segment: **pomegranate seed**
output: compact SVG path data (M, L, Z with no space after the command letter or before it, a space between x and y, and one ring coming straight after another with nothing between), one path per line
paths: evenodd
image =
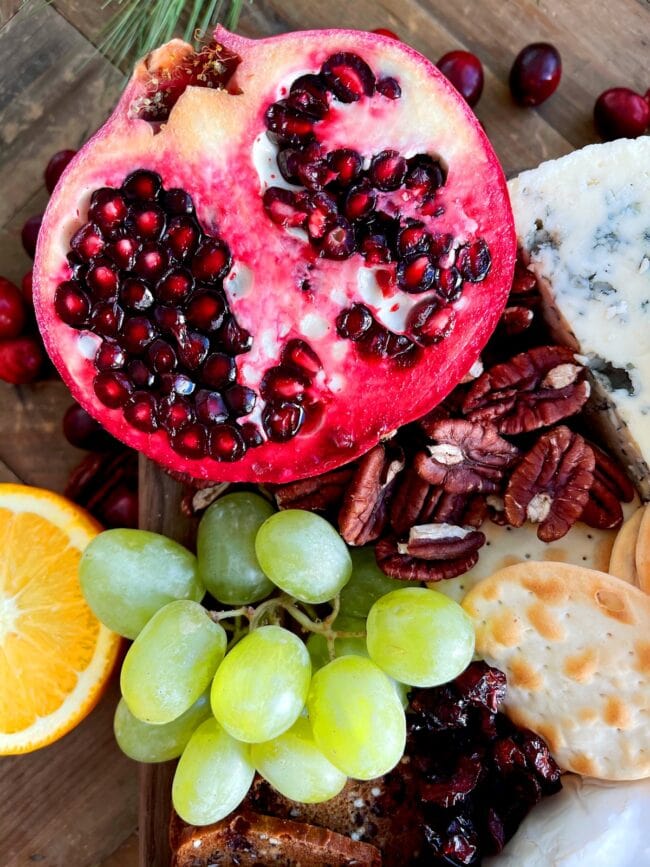
M23 277L21 281L21 288L23 296L27 304L33 307L33 271L30 269Z
M247 422L242 424L240 428L244 443L249 448L259 447L264 441L264 437L255 423Z
M90 302L87 296L76 281L65 281L58 286L55 293L55 310L59 318L65 323L71 326L81 326L87 323L90 310Z
M335 225L330 228L321 239L319 247L321 255L326 258L339 260L347 258L355 252L356 248L356 242L354 230L345 218L339 218Z
M306 342L299 339L293 339L286 344L282 352L282 361L286 364L292 365L304 371L308 374L314 376L322 367L320 360L315 352Z
M205 291L194 294L187 307L186 316L190 324L206 332L216 331L222 324L226 308L226 303L222 296L212 292Z
M94 192L92 196L88 214L90 220L98 225L102 232L110 232L118 227L127 216L127 205L119 191L111 188L103 188Z
M387 77L378 81L376 87L377 92L388 99L395 100L401 98L401 88L397 80L392 77Z
M409 159L409 168L404 182L406 187L421 198L425 198L431 195L439 188L445 184L446 174L438 161L425 154L421 154Z
M149 309L154 301L153 295L147 286L143 281L131 278L123 283L120 293L120 299L123 305L128 309L136 311L143 311Z
M118 333L122 325L124 315L120 306L115 303L106 302L95 305L92 310L90 317L90 326L93 331L98 334L105 337L115 337Z
M509 83L511 92L514 99L520 106L536 106L542 103L554 93L560 82L562 67L560 54L553 45L546 43L533 43L523 48L517 56L510 71Z
M268 130L274 140L280 144L294 145L306 142L313 138L313 128L314 120L300 112L296 111L286 100L281 100L270 105L265 114L265 122Z
M195 278L207 283L214 283L225 276L231 267L231 260L229 248L221 241L210 239L203 242L195 254L192 264L192 272Z
M383 235L377 234L373 234L362 239L359 250L364 257L368 265L386 264L392 261L392 254L387 240Z
M404 256L419 252L426 252L430 250L431 244L431 237L426 231L423 223L417 222L411 222L400 231L397 237L397 248L400 254Z
M173 436L172 441L173 448L179 453L191 459L199 459L205 455L207 447L207 437L205 428L201 425L197 423L189 425Z
M240 459L244 454L246 450L246 445L243 437L239 429L233 424L220 424L213 427L210 432L209 445L209 453L215 460L231 462Z
M398 41L402 41L398 35L391 30L386 28L377 28L372 30L372 33L392 39Z
M128 400L124 410L125 419L135 428L144 432L151 433L158 429L157 410L157 403L154 397L148 392L135 392L132 397Z
M130 209L125 225L126 231L131 232L138 238L142 240L157 240L161 238L166 226L166 220L165 215L161 208L150 204L142 204L140 205L133 205Z
M128 365L126 371L129 378L135 387L141 389L146 389L152 387L155 381L155 377L142 359L133 359Z
M483 90L484 82L483 68L479 59L472 53L461 50L454 50L443 55L437 62L437 67L463 97L471 107L475 106L479 100Z
M430 252L434 258L438 259L444 256L450 252L453 244L453 236L447 232L441 235L434 235L430 240Z
M386 342L385 351L386 356L395 359L399 359L404 362L405 357L413 355L417 349L416 344L405 335L388 332L388 338Z
M138 491L121 482L110 493L102 505L100 511L100 522L107 528L117 528L138 529Z
M194 252L198 244L201 232L192 218L187 216L176 216L169 223L168 229L163 242L168 249L172 257L179 261L183 261Z
M263 194L263 206L267 214L274 223L286 227L303 227L306 223L308 214L306 199L289 190L276 187L270 187Z
M156 286L155 290L155 294L158 299L163 302L173 304L181 303L188 298L191 293L194 286L194 280L191 273L187 270L183 268L174 268L167 273L159 282Z
M326 193L320 192L310 198L309 205L310 211L307 223L307 229L308 233L312 239L319 239L323 238L328 229L335 225L339 217L337 202L333 197Z
M415 306L409 315L408 324L410 330L418 342L426 346L438 343L451 333L455 324L456 314L451 307L440 308L435 299L428 299Z
M246 416L252 412L256 404L257 396L255 392L251 389L242 385L235 384L226 391L224 396L231 413L235 417Z
M298 159L301 152L293 148L284 148L279 151L277 155L277 161L280 172L285 180L290 183L297 184L298 180L297 172L298 168Z
M178 188L172 188L163 192L161 203L164 209L168 214L173 216L180 215L191 215L194 211L194 206L191 196L183 190Z
M124 350L116 343L105 340L99 345L94 361L96 368L101 371L119 369L123 368L127 360Z
M194 420L194 414L192 408L187 400L182 397L175 396L170 400L166 400L161 406L159 410L159 420L169 433L175 433Z
M324 80L318 75L308 74L299 77L291 84L290 95L286 102L290 108L316 119L322 119L328 111L327 91Z
M127 352L134 354L141 354L156 336L157 332L154 326L149 319L141 316L130 317L125 320L122 328L120 340Z
M235 355L244 353L249 351L253 342L253 338L247 330L241 327L233 317L227 316L222 326L218 332L218 338L225 350Z
M189 396L194 392L196 385L189 377L184 374L173 374L169 373L161 375L161 392L168 395L176 394L184 396Z
M407 257L399 262L396 273L397 282L402 291L415 294L424 292L431 288L437 276L437 270L428 255L419 253Z
M210 347L210 341L208 337L196 331L183 330L178 336L178 353L180 362L187 368L193 370L199 367L207 357Z
M23 226L21 233L21 238L23 246L27 254L33 259L35 254L38 235L41 226L43 215L30 216Z
M305 391L309 386L309 380L295 369L280 365L267 370L262 379L260 387L260 395L267 401L278 400L292 400L301 401Z
M105 242L98 227L91 223L87 223L79 229L73 236L70 243L71 247L82 261L88 262L101 254L105 246Z
M262 414L262 422L268 438L276 442L284 442L294 437L300 429L304 420L304 410L302 406L293 402L281 402L279 403L267 403Z
M115 441L89 413L77 403L73 403L66 411L63 417L63 433L69 443L78 448L94 451L102 451L113 446Z
M44 174L45 185L47 190L51 194L64 170L77 152L77 150L60 150L51 157L46 167Z
M185 325L185 317L183 313L179 308L159 306L154 309L154 318L161 331L176 334L180 333Z
M166 251L152 242L146 242L142 249L137 255L134 267L134 270L142 279L154 281L160 278L167 267L169 260Z
M127 376L121 372L117 371L102 371L95 377L94 384L94 390L99 400L105 405L115 409L124 406L130 395L133 390L133 386Z
M391 150L386 150L373 157L370 167L369 172L370 177L374 185L379 189L385 191L390 191L398 189L403 182L406 174L407 166L406 160L397 151Z
M365 218L371 214L375 208L377 197L376 191L367 182L362 183L350 188L344 202L344 211L345 215L349 220L353 220Z
M158 338L149 345L146 355L151 368L157 373L169 373L176 367L177 361L176 351L163 339Z
M360 173L362 168L362 159L359 153L350 149L338 149L328 153L328 160L330 167L335 174L338 185L344 187L353 182Z
M454 265L449 268L440 269L438 273L436 289L438 294L447 302L452 302L458 299L461 295L463 283L461 274Z
M325 79L328 87L341 102L350 103L358 100L363 96L372 96L375 88L375 76L366 62L356 54L345 52L341 52L330 57L323 65L321 69L321 74Z
M227 420L229 416L229 411L225 401L219 392L204 390L202 389L196 392L195 403L195 409L197 418L205 424L214 424L221 423Z
M108 245L106 252L108 257L120 268L127 271L132 269L134 265L136 256L140 252L141 244L136 239L128 237L122 237Z
M469 282L481 282L487 275L491 266L491 259L490 252L484 240L480 239L471 244L459 248L456 257L456 265L463 279Z
M0 341L0 379L15 385L26 384L35 380L38 376L44 362L44 356L39 342L34 337L19 337L11 339Z
M235 381L237 372L236 365L234 358L222 353L213 353L205 360L200 377L200 381L207 386L215 388L220 388Z
M25 326L26 314L24 298L19 289L12 283L4 277L0 277L0 339L17 338Z
M119 286L119 278L118 273L110 261L106 259L98 259L90 265L86 274L86 284L96 298L104 300L112 299L116 297Z
M311 190L318 191L335 178L327 160L322 154L322 149L317 143L313 143L304 150L298 153L295 158L290 161L290 167L296 171L296 181Z
M147 170L137 170L127 177L122 186L122 190L126 198L131 201L135 200L147 202L152 202L157 200L161 190L162 184L161 178L157 173Z
M599 135L606 141L618 138L635 138L643 134L650 124L650 104L643 96L625 87L619 87L607 90L598 97L594 107L594 122Z
M365 306L357 304L341 312L336 319L337 331L341 337L354 341L359 341L364 337L372 326L374 321L371 313Z

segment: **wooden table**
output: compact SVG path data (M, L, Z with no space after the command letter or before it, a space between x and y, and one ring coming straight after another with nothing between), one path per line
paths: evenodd
M486 71L485 91L477 110L508 174L596 140L590 115L596 95L610 86L625 85L644 92L650 84L650 4L643 0L499 0L327 0L256 0L253 6L246 3L239 29L252 36L298 29L344 26L362 29L387 26L432 59L454 48L466 48L480 56ZM106 117L122 86L123 76L94 50L94 45L109 13L99 0L55 0L49 7L41 0L30 0L27 10L18 11L20 0L0 1L0 273L18 282L30 265L20 245L20 228L26 217L43 209L46 199L41 173L50 155L59 149L79 146ZM64 740L34 755L0 760L0 863L6 867L41 864L45 867L134 867L137 863L137 767L121 755L112 740L111 723L118 689L116 683L89 718ZM0 382L0 481L18 480L60 491L80 453L66 444L60 432L60 419L70 399L63 384L54 378L31 387L13 388ZM561 52L565 71L559 91L540 110L522 110L511 104L506 79L514 56L524 44L540 40L552 41Z

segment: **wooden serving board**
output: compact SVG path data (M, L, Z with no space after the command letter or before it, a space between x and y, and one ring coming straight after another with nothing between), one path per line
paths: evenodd
M650 86L650 0L481 0L268 0L245 1L240 26L243 35L262 36L294 29L341 27L368 29L387 26L432 60L457 47L476 52L486 68L485 90L476 111L509 175L597 140L590 116L596 96L607 87L625 85L643 92ZM121 756L112 739L111 720L118 693L117 680L99 706L79 728L58 743L34 755L0 760L0 863L5 867L137 867L168 867L167 841L170 767L141 768L139 819L135 765ZM26 217L43 209L46 199L41 173L50 155L59 148L77 147L103 122L121 89L123 76L94 50L101 29L111 13L102 0L33 0L19 13L20 0L0 0L0 274L18 281L30 265L20 246L20 228ZM35 386L15 389L0 382L0 481L18 480L62 491L70 468L82 455L66 445L60 433L60 419L70 399L63 385L54 378ZM531 41L555 43L563 58L563 80L555 96L537 110L524 110L512 105L507 84L509 68L518 50ZM145 461L141 469L142 525L188 542L193 531L179 511L180 487Z

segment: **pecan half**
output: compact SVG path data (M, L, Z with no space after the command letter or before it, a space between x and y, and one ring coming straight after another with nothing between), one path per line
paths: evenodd
M320 512L339 507L345 491L353 476L355 469L354 465L349 464L321 475L292 482L278 486L273 491L278 509L300 509Z
M432 486L422 478L413 467L408 467L401 475L395 492L390 503L389 512L390 525L395 533L400 536L408 532L410 528L417 524L426 523L433 519L433 515L437 504L443 494L442 489Z
M377 540L386 527L388 520L388 503L398 475L404 467L404 456L402 450L388 444L380 443L361 458L346 491L338 519L340 533L349 545L361 546Z
M525 265L518 257L513 278L513 283L511 288L509 301L517 304L526 303L526 299L538 294L536 276Z
M594 482L589 491L589 498L580 519L590 526L601 529L615 529L621 526L624 517L620 502L630 502L634 495L634 487L624 472L614 460L595 444L589 443L595 456Z
M384 539L377 543L375 550L377 563L384 573L399 580L433 582L458 576L472 568L478 560L478 551L485 541L484 534L471 528L445 524L429 524L411 528L407 542L400 542L394 537Z
M481 422L493 422L502 434L514 435L549 426L578 412L589 398L590 386L586 379L586 368L579 363L571 350L562 346L541 346L519 354L506 362L495 365L471 385L463 403L463 413L471 420Z
M561 426L543 434L514 471L507 486L504 499L506 517L511 525L517 527L522 526L526 520L539 524L537 532L538 538L545 542L553 542L563 537L580 517L587 502L594 478L595 459L593 450L580 435L574 433L567 427Z
M460 494L444 492L438 501L432 513L430 520L435 522L448 523L464 526L469 526L479 529L488 514L486 499L480 494Z
M461 419L447 419L430 426L430 434L433 444L427 446L425 451L416 455L414 461L415 470L429 483L441 486L445 491L453 493L468 493L472 492L493 493L500 490L504 472L515 462L519 455L519 449L501 437L494 426L487 424L477 424Z
M504 311L498 325L498 329L501 334L508 336L520 335L530 327L534 319L535 314L533 309L529 307L521 305L509 305Z

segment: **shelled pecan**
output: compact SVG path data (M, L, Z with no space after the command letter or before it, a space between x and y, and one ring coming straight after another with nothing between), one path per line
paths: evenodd
M360 546L376 541L382 534L388 524L388 503L398 475L404 467L404 454L400 448L389 443L380 443L361 458L347 487L338 519L340 533L349 545Z
M590 444L595 456L594 481L589 491L589 498L580 519L589 525L599 529L615 529L621 526L624 517L621 502L630 502L634 496L634 489L630 481L615 461L600 448L591 442Z
M274 496L279 509L303 509L319 512L325 512L339 507L343 498L344 494L352 479L356 465L349 464L321 475L300 480L275 487Z
M89 453L72 472L64 492L65 496L85 508L102 524L107 527L124 527L133 528L138 526L138 455L133 449L120 448L109 452Z
M389 576L400 580L433 582L458 576L473 567L478 560L478 550L485 542L484 534L471 528L445 524L434 523L411 528L407 541L400 541L395 537L386 538L377 543L375 553L378 565Z

